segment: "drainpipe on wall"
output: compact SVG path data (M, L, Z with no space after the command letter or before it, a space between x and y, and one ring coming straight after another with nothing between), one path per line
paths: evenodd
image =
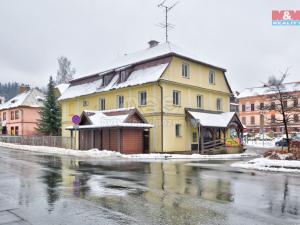
M158 85L160 88L161 95L160 93L161 100L160 98L161 106L160 105L161 113L160 111L161 115L161 138L162 136L161 141L161 151L164 152L163 148L164 146L164 133L163 120L164 122L163 117L164 112L163 109L163 87L160 82L161 81L158 81Z

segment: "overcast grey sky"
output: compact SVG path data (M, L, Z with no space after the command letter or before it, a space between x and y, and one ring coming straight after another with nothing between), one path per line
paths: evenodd
M56 76L57 62L57 57L63 55L68 57L77 71L76 77L100 71L102 65L125 53L133 52L147 47L147 43L151 38L164 42L164 31L155 25L162 21L164 17L163 10L156 7L160 0L0 0L0 82L17 81L31 84L33 86L41 86L46 84L50 75ZM290 74L288 81L300 81L300 26L275 27L271 24L271 13L273 9L283 9L300 10L300 0L294 0L243 0L181 0L170 14L170 22L177 26L170 34L170 41L183 48L198 55L206 62L219 65L226 68L228 80L235 91L246 87L257 86L270 75L276 75L290 66ZM170 4L176 0L169 0Z

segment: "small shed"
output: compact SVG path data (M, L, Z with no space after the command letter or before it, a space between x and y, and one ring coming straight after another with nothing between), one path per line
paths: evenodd
M149 150L149 129L154 126L150 125L136 108L123 108L119 109L99 111L84 110L81 115L81 121L78 127L67 127L71 132L72 137L74 129L79 130L79 150L86 150L94 148L101 150L111 150L126 154L141 153L147 153Z

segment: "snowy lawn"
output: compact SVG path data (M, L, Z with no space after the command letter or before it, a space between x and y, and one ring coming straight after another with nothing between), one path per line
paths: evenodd
M258 158L245 162L237 162L232 164L231 166L245 169L249 169L265 171L280 172L285 172L300 173L300 161L296 160L274 160L266 158Z
M71 156L84 157L114 159L118 158L120 159L137 160L141 161L150 160L182 160L186 161L187 160L191 161L200 160L231 160L244 158L249 157L255 157L259 155L255 153L230 154L211 155L189 154L191 155L185 154L157 154L153 153L149 154L134 154L128 155L122 154L118 152L105 150L91 149L92 150L83 151L53 147L41 146L19 145L15 144L7 143L0 142L0 146L3 147L22 150L25 151L30 151L42 153L52 154L67 155Z
M265 148L276 148L275 141L263 141L265 142L261 141L248 141L247 145L246 143L246 148L247 146L250 147Z

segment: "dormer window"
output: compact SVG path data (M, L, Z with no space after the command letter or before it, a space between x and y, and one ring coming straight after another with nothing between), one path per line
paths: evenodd
M100 78L101 84L100 83L99 88L103 87L104 85L104 81L103 77Z
M119 81L117 82L121 83L125 82L128 78L129 74L129 71L127 70L123 70L119 72Z
M108 84L110 80L110 77L108 76L104 76L103 79L103 86L109 85Z

